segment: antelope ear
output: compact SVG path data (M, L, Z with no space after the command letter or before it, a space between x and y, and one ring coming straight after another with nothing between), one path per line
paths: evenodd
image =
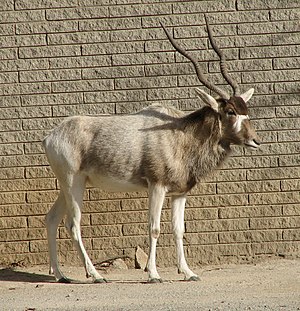
M254 88L252 88L250 89L244 93L239 96L244 100L245 103L249 101L251 98L254 92Z
M218 102L212 96L208 94L204 91L202 89L196 88L196 92L199 97L208 105L217 112L218 112L219 108Z

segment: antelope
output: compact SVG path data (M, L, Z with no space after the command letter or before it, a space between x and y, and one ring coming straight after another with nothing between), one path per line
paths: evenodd
M184 280L195 281L200 279L189 267L185 258L183 245L185 204L188 192L206 176L221 165L231 152L231 145L240 145L255 149L259 147L260 141L250 122L246 104L255 92L252 88L240 95L238 85L229 75L222 51L217 47L209 23L206 21L208 35L211 45L220 58L221 73L233 90L232 96L206 79L196 59L179 45L163 25L161 25L170 42L177 51L191 61L200 82L210 90L218 95L216 99L198 87L196 92L206 105L200 109L188 114L171 107L155 104L136 113L125 115L75 116L67 118L44 139L43 143L49 163L60 185L60 191L56 201L46 216L46 223L50 262L50 270L58 282L68 283L71 281L60 271L57 255L56 235L59 224L65 216L65 225L84 265L87 277L92 277L93 282L102 283L107 281L95 269L83 245L80 228L81 213L85 188L86 184L112 192L148 190L149 206L149 235L150 243L148 260L146 268L151 283L162 282L156 266L156 247L160 231L160 220L163 203L167 193L171 196L171 218L177 256L178 273L184 273Z

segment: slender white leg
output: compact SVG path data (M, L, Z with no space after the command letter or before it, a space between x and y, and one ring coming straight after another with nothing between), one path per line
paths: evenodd
M59 196L51 209L48 213L46 217L46 223L47 233L48 245L50 261L50 267L49 272L54 274L55 278L58 280L66 280L65 276L62 273L59 268L58 260L57 255L57 247L56 238L58 226L64 216L66 212L65 200L62 192L60 192Z
M175 242L176 245L177 257L178 272L185 274L185 280L192 280L194 281L199 279L197 275L190 270L188 266L185 258L183 245L184 225L184 212L186 200L186 196L172 196L172 225Z
M156 264L156 250L157 240L159 236L160 232L160 224L161 212L166 192L165 188L159 185L149 185L149 229L150 247L148 260L147 265L147 270L149 274L149 282L161 282L161 279L157 271Z
M89 277L91 276L95 282L106 282L104 278L97 272L90 259L84 247L82 240L80 227L81 215L81 210L85 185L85 178L76 176L73 180L73 184L70 192L65 193L67 207L68 207L66 223L66 227L70 234L72 238L74 244L84 265L86 272L86 276Z

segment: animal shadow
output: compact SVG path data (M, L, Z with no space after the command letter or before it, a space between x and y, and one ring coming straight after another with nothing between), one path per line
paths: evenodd
M54 277L49 275L32 273L29 272L19 271L13 268L2 268L4 269L0 269L0 281L22 282L35 283L44 283L55 282Z

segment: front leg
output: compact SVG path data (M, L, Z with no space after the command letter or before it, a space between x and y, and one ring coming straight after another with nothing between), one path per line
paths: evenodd
M160 277L157 271L156 264L156 248L157 242L160 232L160 224L161 212L166 192L165 188L160 185L153 184L155 185L150 184L149 187L149 229L150 247L148 260L146 270L149 274L149 281L155 283L162 282Z
M178 269L179 273L183 273L185 276L185 280L194 281L199 280L199 277L189 269L185 258L183 246L184 224L184 212L186 200L186 196L172 196L172 227L176 246L177 256L177 261Z

